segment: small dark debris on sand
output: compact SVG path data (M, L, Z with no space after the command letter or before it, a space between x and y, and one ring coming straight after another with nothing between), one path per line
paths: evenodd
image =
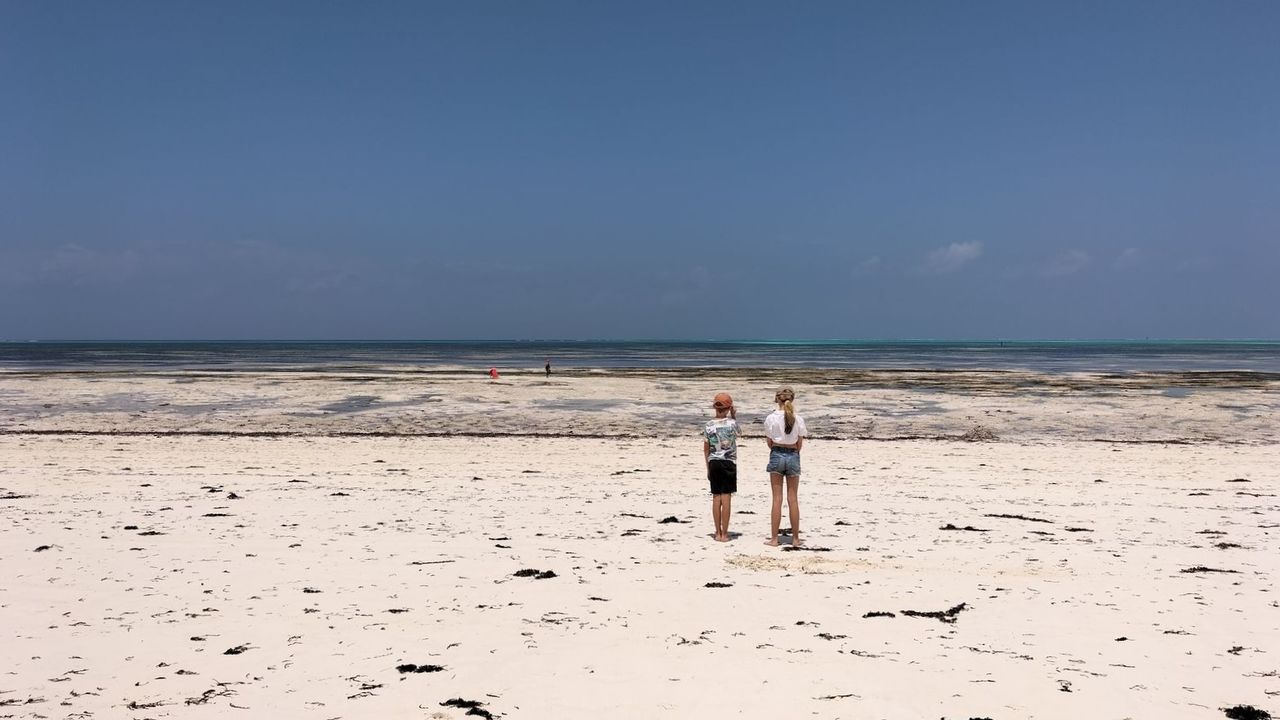
M34 552L42 552L53 548L55 546L49 545L41 545L34 549Z
M675 516L669 516L659 521L659 524L681 523L681 524L689 522L681 520Z
M612 476L618 476L622 475L635 473L650 472L650 470L646 469L635 469L631 470L622 470L611 473Z
M865 618L870 618L883 617L892 618L896 617L893 612L881 611L872 611L866 613L861 617Z
M800 545L802 546L786 546L781 549L785 552L803 551L812 552L831 552L831 548L816 546Z
M960 440L970 442L986 442L998 440L998 436L990 429L981 425L976 425L957 438Z
M141 536L155 536L164 535L164 533L159 531L149 530L138 533Z
M243 499L243 496L238 495L234 492L230 492L225 499L232 500L236 500Z
M1195 566L1193 567L1183 569L1179 572L1186 573L1237 573L1240 571L1211 568L1204 566Z
M127 525L122 527L125 530L137 530L139 526L133 525Z
M535 569L523 569L512 574L516 577L532 577L536 579L548 579L556 577L558 576L553 570L542 571Z
M30 495L25 495L13 493L7 493L3 495L0 495L0 500L6 500L27 499L33 497Z
M732 587L732 583L713 582L709 582L704 585L704 587L709 588L725 588Z
M310 587L304 587L302 592L308 594L318 594L322 592L321 590Z
M1187 494L1189 495L1187 496L1207 496L1210 494L1206 492L1192 492Z
M962 527L958 527L953 524L949 523L939 528L939 529L945 531L960 531L983 532L989 532L989 529L982 529L969 525Z
M1091 528L1075 527L1066 527L1064 531L1071 532L1094 532Z
M1205 530L1199 531L1195 534L1214 535L1225 535L1228 534L1224 531L1216 530L1211 530L1207 529Z
M826 640L834 640L843 639L847 638L847 635L839 634L834 634L824 632L817 634L817 637Z
M29 697L24 701L16 698L0 700L0 707L18 705L38 704L46 702L46 699L42 697Z
M1234 646L1226 652L1233 655L1238 655L1246 648L1243 646Z
M424 565L443 564L457 562L453 559L445 559L447 560L423 561L413 561L408 564L412 565Z
M739 510L737 511L733 511L737 514L748 515L753 515L757 512L750 510ZM836 523L839 524L841 523Z
M1245 478L1235 478L1225 481L1231 483L1247 483L1252 481Z
M539 474L542 472L538 470L528 469L524 469L526 470L521 470L522 474Z
M127 709L134 710L156 708L164 705L163 701L159 701L148 703L140 703L136 701L130 701L126 706Z
M1012 519L1052 524L1054 521L1041 518L1028 517L1026 516L1015 514L984 514L985 517L1008 519Z
M928 612L909 610L902 610L901 615L911 617L924 617L937 619L944 623L955 623L958 613L968 608L967 604L963 602L952 607L945 611L928 611Z
M633 513L628 512L619 513L621 517L629 517L636 518L649 519L652 517L650 516Z
M339 491L339 492L330 493L330 496L342 497L346 497L351 495L348 493Z
M385 611L392 614L398 614L410 612L410 608L393 608Z
M608 599L601 597L591 596L587 599L593 601L608 602Z
M461 709L467 709L466 715L472 716L476 716L490 720L495 717L488 711L483 709L483 703L472 700L466 700L459 698L454 698L440 703L441 706L454 707Z
M1115 642L1122 642L1129 641L1129 638L1126 636L1123 636L1115 638Z
M228 513L207 513L202 516L205 517L231 517L232 515Z
M410 664L400 664L396 668L401 674L412 673L429 673L440 672L444 670L443 666L429 664L425 665Z
M240 645L228 649L224 651L223 655L238 655L243 653L250 649L247 645Z
M1221 542L1214 545L1219 549L1224 549L1239 548L1243 547L1240 544L1227 542Z
M1270 720L1272 716L1267 711L1246 705L1238 705L1224 710L1226 717L1232 720Z
M833 524L836 526L849 526L852 524L842 520L838 520Z

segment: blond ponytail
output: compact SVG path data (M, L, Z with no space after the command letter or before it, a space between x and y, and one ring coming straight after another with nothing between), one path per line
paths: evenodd
M790 387L783 387L776 392L775 399L782 407L784 411L784 429L787 434L791 433L796 419L793 404L795 393Z

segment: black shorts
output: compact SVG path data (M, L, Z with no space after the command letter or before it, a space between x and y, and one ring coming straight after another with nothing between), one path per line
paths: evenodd
M728 460L711 459L708 463L707 471L710 488L710 492L715 495L735 493L737 489L737 480L736 463Z

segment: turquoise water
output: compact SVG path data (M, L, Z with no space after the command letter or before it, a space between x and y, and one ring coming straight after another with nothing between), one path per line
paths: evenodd
M784 368L935 369L939 370L1014 369L1047 372L1226 371L1280 372L1280 341L919 341L524 341L248 342L52 342L0 343L0 368L15 370L160 369L240 369L298 367L354 368L378 366L454 366L509 369L540 369L548 358L556 369L755 367Z

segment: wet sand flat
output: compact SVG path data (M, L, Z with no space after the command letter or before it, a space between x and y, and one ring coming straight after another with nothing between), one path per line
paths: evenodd
M763 444L744 445L730 544L713 543L697 436L644 435L623 416L624 438L110 434L128 419L89 425L90 412L66 408L39 420L7 412L0 442L0 547L7 575L0 587L0 714L16 717L169 717L460 718L470 716L550 718L765 717L1213 718L1236 706L1280 708L1280 599L1274 589L1280 562L1280 448L1269 442L1115 443L1079 431L1062 440L996 425L1001 441L831 439L806 447L802 497L807 551L763 547L768 508ZM544 430L565 419L578 431L600 423L579 407L524 417L525 425ZM235 428L239 409L222 416L194 415L194 427ZM628 396L615 389L604 401L661 403L667 390ZM1134 404L1187 401L1187 397L1113 397L1134 417ZM33 434L14 427L24 423L100 434ZM944 413L947 433L960 432L975 419ZM498 386L480 384L474 395L500 404ZM671 413L700 413L696 396ZM811 387L814 415L829 411ZM382 388L350 395L392 397ZM252 396L232 389L221 402Z
M961 438L978 426L1004 440L1022 442L1092 441L1280 444L1280 376L1248 372L1092 373L1053 374L1003 371L732 370L722 369L571 371L544 378L541 373L506 373L496 382L475 371L365 367L249 371L152 371L0 372L0 434L150 433L303 436L313 435L660 437L678 436L704 421L711 396L724 390L734 394L746 432L758 434L777 384L791 384L814 435L826 439Z

